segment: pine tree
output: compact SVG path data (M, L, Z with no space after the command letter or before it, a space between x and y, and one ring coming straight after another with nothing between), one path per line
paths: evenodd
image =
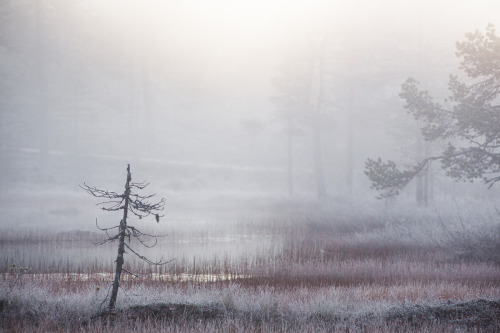
M478 31L466 34L466 41L456 43L457 50L456 55L462 58L461 68L470 80L467 84L462 82L455 76L450 76L449 85L451 96L448 100L449 108L434 102L429 93L419 89L419 82L411 77L402 84L401 98L406 102L405 109L416 118L423 121L424 125L421 130L425 140L432 141L441 140L447 142L446 147L440 154L428 157L416 165L401 171L393 161L384 162L381 158L367 160L365 164L365 173L372 182L372 188L380 191L379 198L397 195L412 179L426 171L432 162L439 161L448 176L456 180L480 180L490 188L500 180L500 40L492 24L487 26L485 35Z

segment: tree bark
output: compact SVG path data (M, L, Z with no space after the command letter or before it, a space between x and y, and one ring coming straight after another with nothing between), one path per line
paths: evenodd
M128 209L130 190L131 172L130 174L130 163L127 166L127 180L125 186L125 191L123 195L124 199L123 213L123 217L120 223L119 230L119 242L118 253L116 261L116 268L114 281L112 287L112 291L109 306L110 311L115 308L116 300L118 291L120 284L120 279L123 268L124 260L125 246L124 242L125 242L127 219Z

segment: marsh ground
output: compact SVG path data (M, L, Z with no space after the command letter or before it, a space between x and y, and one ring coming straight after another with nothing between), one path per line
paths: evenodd
M1 330L44 331L145 331L158 330L174 332L307 331L311 332L370 331L497 331L500 326L500 281L498 216L494 210L453 210L422 209L408 213L403 209L376 209L364 207L358 209L334 202L326 206L277 203L242 213L216 210L194 216L166 216L159 227L155 224L143 225L149 232L167 233L153 249L136 248L151 258L172 258L172 262L165 266L151 267L129 254L125 257L127 270L136 274L124 276L118 299L118 310L110 313L105 310L117 244L93 245L104 236L84 228L5 228L0 237L2 300L0 310ZM43 218L66 219L73 213L51 209ZM30 267L16 282L21 267Z

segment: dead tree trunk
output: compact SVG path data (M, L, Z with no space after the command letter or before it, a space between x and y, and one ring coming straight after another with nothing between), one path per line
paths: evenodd
M95 197L109 199L97 205L103 205L102 209L106 211L116 211L123 210L123 215L119 225L111 228L102 228L97 225L99 229L105 232L108 238L98 244L102 244L118 240L118 252L116 262L115 276L112 285L111 296L109 302L109 309L111 310L115 308L118 291L120 287L120 281L122 272L131 273L124 268L124 256L126 249L150 265L163 265L169 263L162 258L158 261L152 261L139 254L131 247L130 242L131 237L135 238L144 246L149 248L155 246L159 236L150 235L142 232L137 228L127 223L129 210L132 215L142 220L144 218L150 215L155 217L156 222L159 222L160 217L159 212L163 210L165 201L164 198L154 204L148 201L155 195L140 195L132 192L132 189L142 190L150 184L146 182L138 183L131 182L130 164L127 164L127 178L123 194L98 189L87 185L81 186L85 191ZM108 233L116 228L118 228L118 233L113 236ZM154 239L154 244L147 244L148 239ZM129 240L129 244L124 243L126 236Z
M130 170L130 166L128 163L127 170L127 180L125 186L124 198L123 217L120 223L119 232L119 240L118 253L116 261L116 269L115 274L109 306L110 309L114 309L115 305L118 291L120 283L120 279L123 268L125 248L125 241L127 226L127 222L128 208L130 192L130 185L131 177Z

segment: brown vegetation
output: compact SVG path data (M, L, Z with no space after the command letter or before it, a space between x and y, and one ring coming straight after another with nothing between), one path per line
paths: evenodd
M78 233L53 237L39 235L32 238L18 238L16 242L0 242L0 251L8 253L0 264L0 280L5 285L15 277L8 270L15 259L27 261L33 246L46 255L36 262L18 263L34 267L21 278L8 295L2 294L0 313L1 329L34 331L61 330L98 332L159 330L169 332L253 332L313 331L318 332L372 331L393 332L407 330L452 332L458 330L496 331L500 325L500 267L494 261L475 259L464 260L445 236L434 235L433 241L418 240L413 230L410 237L403 237L401 232L394 233L394 228L412 230L414 221L401 222L397 225L354 221L352 230L348 231L344 223L335 224L332 220L284 222L264 219L255 219L253 229L248 227L248 221L234 223L228 230L238 242L251 236L235 237L253 230L273 240L237 254L221 253L210 245L232 240L226 233L217 237L198 229L196 241L205 245L206 257L180 257L168 266L152 267L137 261L130 261L128 270L132 270L140 276L124 276L116 311L108 312L102 302L108 293L112 277L112 251L108 258L94 256L89 240L95 235ZM182 253L186 239L180 229L158 244L163 254ZM71 237L72 251L79 250L74 258L61 259ZM203 228L213 231L213 224ZM425 220L418 227L425 229ZM13 239L17 236L12 232L9 237Z

